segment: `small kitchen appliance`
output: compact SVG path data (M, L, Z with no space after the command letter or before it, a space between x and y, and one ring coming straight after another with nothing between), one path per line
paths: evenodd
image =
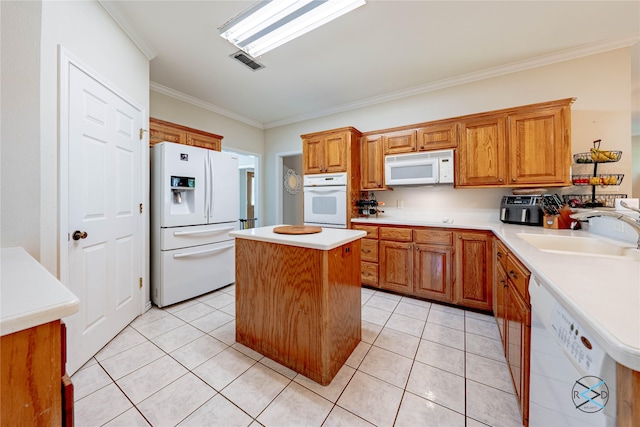
M502 198L500 209L500 220L505 223L539 226L543 225L543 220L544 214L542 209L543 199L543 195L507 195Z
M385 183L388 186L407 185L416 185L445 184L454 182L454 161L453 150L441 150L439 151L433 151L385 156Z

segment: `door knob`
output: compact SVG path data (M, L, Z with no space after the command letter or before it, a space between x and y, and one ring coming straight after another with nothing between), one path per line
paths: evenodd
M78 240L87 238L88 235L87 232L83 231L75 230L72 236L73 240Z

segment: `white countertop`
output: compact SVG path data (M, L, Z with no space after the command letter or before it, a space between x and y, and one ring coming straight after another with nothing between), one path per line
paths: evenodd
M319 233L310 234L294 235L280 234L273 232L273 229L282 225L276 225L231 232L229 235L233 237L287 245L292 246L323 250L330 250L366 236L366 232L355 230L327 228L323 227Z
M79 311L79 299L21 247L1 248L0 259L1 270L0 277L0 331L2 336L60 319Z
M540 250L518 237L518 233L584 236L595 236L586 231L554 230L541 227L504 224L498 220L497 210L487 211L482 210L474 211L467 210L456 212L411 212L382 216L378 218L360 218L352 220L353 223L370 224L387 224L492 230L532 273L589 332L617 362L634 370L640 371L640 262L631 259L552 253ZM443 222L445 216L449 221Z

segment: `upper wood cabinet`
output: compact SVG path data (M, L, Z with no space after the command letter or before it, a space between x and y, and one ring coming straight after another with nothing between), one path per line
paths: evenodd
M359 167L359 158L360 154L358 148L359 137L362 134L354 128L343 128L325 132L302 135L303 149L303 166L304 174L332 173L337 172L356 172L348 170L353 163L353 152L358 158L357 163Z
M361 154L361 189L367 191L385 189L384 178L384 163L382 135L366 135L361 138L360 144Z
M221 151L222 141L222 136L199 130L153 118L150 118L150 128L149 143L152 147L155 143L166 141L199 147L219 151Z
M568 106L550 106L529 111L525 111L509 115L509 183L519 185L571 185L570 175L571 153L570 142L568 134L570 128Z
M460 142L456 155L456 187L529 187L534 185L555 186L571 185L570 172L571 157L570 136L570 106L574 99L571 98L464 117L460 119Z
M409 130L405 130L383 133L382 138L384 149L384 154L386 155L413 152L417 151L417 132L414 128Z
M448 149L457 147L458 143L457 135L458 123L455 121L449 121L445 122L436 122L417 129L417 146L419 151L433 150Z
M501 115L476 118L471 117L460 122L460 140L459 147L455 154L456 186L478 186L501 185L505 184L505 179L507 166L506 147L506 117Z

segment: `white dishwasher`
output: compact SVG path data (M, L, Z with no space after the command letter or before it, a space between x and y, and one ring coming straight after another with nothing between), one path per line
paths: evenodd
M605 351L566 310L537 278L531 276L529 287L532 310L530 376L530 404L529 427L576 426L615 426L616 404L616 369L615 362Z

